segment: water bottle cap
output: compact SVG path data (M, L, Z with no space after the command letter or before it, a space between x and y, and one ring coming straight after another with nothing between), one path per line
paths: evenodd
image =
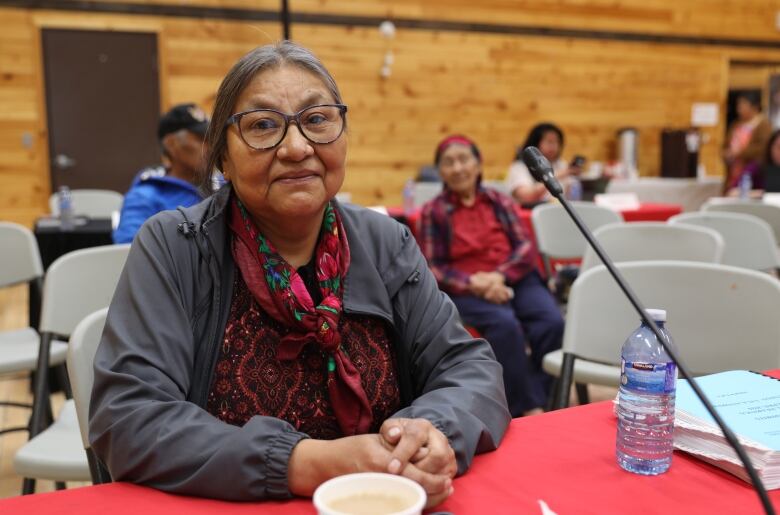
M666 310L662 309L657 309L647 308L646 311L647 315L651 318L656 322L666 322L667 316Z

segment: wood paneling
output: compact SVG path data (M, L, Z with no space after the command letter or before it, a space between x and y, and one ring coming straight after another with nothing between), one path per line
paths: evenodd
M254 46L277 40L281 34L278 24L247 23L140 16L72 13L67 12L0 9L0 83L0 191L0 219L31 225L35 219L48 211L48 198L51 192L48 162L48 146L41 60L39 45L41 28L51 27L93 30L115 30L152 32L159 34L161 95L161 105L165 109L178 102L195 101L210 110L216 89L222 77L236 59Z
M296 12L452 21L509 25L544 26L577 29L699 36L743 38L753 39L766 38L777 39L780 34L775 26L776 13L780 8L780 0L513 0L289 0L291 12ZM163 0L97 0L103 2L271 10L279 10L280 1L276 0Z
M38 33L32 21L32 12L19 10L1 10L0 15L0 58L0 186L0 219L6 219L28 224L45 208L44 200L48 194L49 186L47 162L48 157L44 108L40 89L40 78Z
M502 179L518 144L522 143L529 128L539 121L552 120L561 125L567 136L565 155L582 154L599 161L614 159L617 128L635 125L640 131L640 166L644 174L658 174L660 129L667 126L680 127L688 126L692 102L724 102L724 59L721 51L648 44L565 40L490 35L399 31L391 45L395 56L392 77L383 81L377 75L387 43L371 29L344 30L334 27L297 27L297 39L318 52L334 74L350 107L350 164L346 187L355 199L397 204L402 183L432 158L435 145L443 136L455 132L467 134L475 139L483 151L486 178ZM702 153L705 166L714 173L720 168L717 150L721 141L722 126L706 130L709 140Z
M760 89L762 92L762 100L765 113L769 106L769 81L771 76L780 74L780 65L776 64L757 64L731 64L729 71L729 89Z
M775 27L775 16L780 7L779 0L513 0L290 0L292 12L334 13L348 15L357 14L389 17L431 19L512 25L538 25L562 28L702 36L746 38L768 38L777 39L780 34ZM251 5L252 0L232 0L234 4Z
M350 108L348 190L359 203L400 203L401 184L431 159L436 141L450 132L463 132L476 139L484 152L486 177L500 180L530 126L546 119L560 124L567 134L566 157L579 153L599 161L614 158L616 129L631 125L640 129L640 166L643 174L658 174L660 128L688 126L691 102L716 102L723 106L729 84L729 60L780 62L780 49L661 43L412 29L399 29L394 40L384 40L374 27L294 24L293 37L317 52L336 77ZM162 107L191 100L211 109L216 88L229 66L250 48L276 40L282 33L278 23L227 21L177 17L12 9L0 9L0 185L0 218L28 223L45 211L49 190L45 110L38 41L41 27L157 32L160 50ZM773 24L780 0L760 1L693 0L686 2L663 0L487 0L480 2L453 0L401 0L395 1L291 0L292 11L545 26L695 36L779 39ZM722 172L718 152L723 136L723 124L707 130L702 159L711 175ZM277 10L277 1L233 0L179 1L177 5ZM382 79L378 73L386 50L395 52L391 78ZM173 5L169 0L131 0L137 3Z

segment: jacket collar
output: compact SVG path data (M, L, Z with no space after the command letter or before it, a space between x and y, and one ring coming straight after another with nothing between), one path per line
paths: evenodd
M388 244L388 232L375 227L369 227L365 220L371 218L363 209L352 206L343 206L334 201L342 219L349 243L352 260L345 280L343 300L345 311L379 316L392 324L393 314L389 292L394 291L404 282L413 271L411 263L398 263L397 257L381 255L384 250L395 247ZM211 196L208 200L183 210L195 233L200 233L211 242L211 250L221 265L225 258L230 258L230 234L226 218L232 186L228 182Z

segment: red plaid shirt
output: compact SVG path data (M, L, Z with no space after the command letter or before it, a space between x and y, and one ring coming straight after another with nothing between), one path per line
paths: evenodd
M469 275L453 268L450 254L452 238L452 213L461 206L456 195L446 190L422 207L417 234L421 249L442 290L456 295L469 293ZM495 270L505 275L507 284L515 284L534 268L534 250L521 225L516 210L517 204L509 197L489 188L478 187L477 195L484 196L492 205L497 219L507 235L512 250L507 260Z

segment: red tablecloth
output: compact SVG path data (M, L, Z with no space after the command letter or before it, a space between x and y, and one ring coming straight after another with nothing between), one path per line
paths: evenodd
M616 422L610 402L600 402L513 421L499 450L476 458L470 471L454 482L455 494L436 509L460 515L541 513L537 500L543 500L558 514L613 514L632 513L667 515L680 513L691 514L761 514L762 510L758 498L748 484L720 470L685 454L675 452L670 472L654 477L639 476L624 471L616 464L614 455ZM301 499L287 502L231 503L170 495L152 489L121 483L110 484L0 500L0 511L3 515L65 513L89 515L138 515L207 514L314 514L315 510L309 500ZM769 493L775 506L780 510L780 489ZM780 370L771 374L780 377Z
M682 212L682 206L674 204L642 203L638 209L622 210L619 212L626 222L649 221L665 221L672 217ZM398 220L410 223L413 227L419 216L418 211L406 216L401 207L391 207L387 207L388 215ZM521 220L528 231L533 233L530 219L532 210L528 209L520 209L519 211Z
M621 210L620 212L626 222L649 221L665 221L678 214L682 213L682 206L674 204L664 204L642 203L638 209L632 210Z

